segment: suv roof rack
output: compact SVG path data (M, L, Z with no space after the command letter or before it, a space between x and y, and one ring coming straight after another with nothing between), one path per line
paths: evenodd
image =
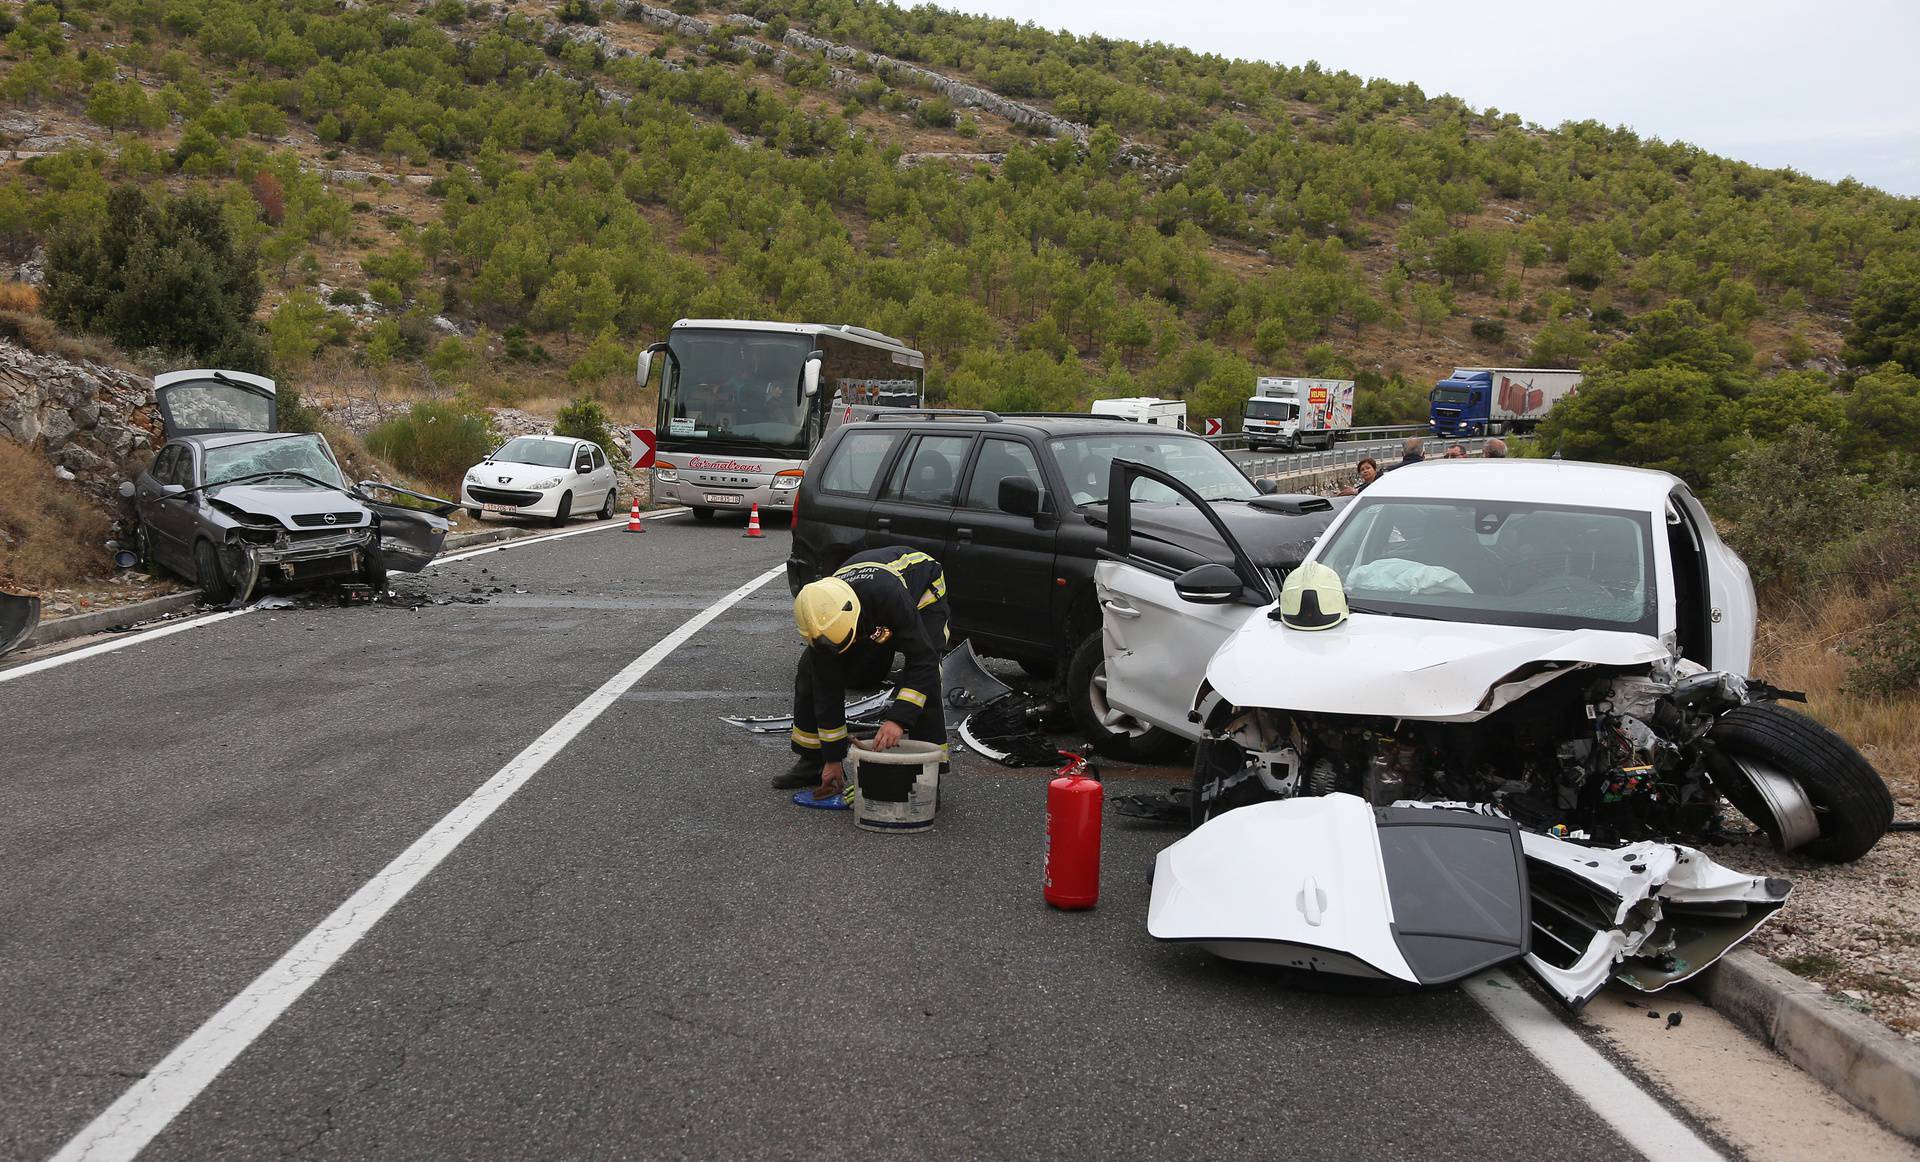
M981 409L914 409L885 407L873 410L866 418L866 422L871 422L910 418L939 421L943 419L994 422L1000 422L1002 417L993 411Z
M1121 417L1101 415L1085 412L1039 411L1003 412L1004 417L1017 418L1053 418L1128 423L1132 422Z

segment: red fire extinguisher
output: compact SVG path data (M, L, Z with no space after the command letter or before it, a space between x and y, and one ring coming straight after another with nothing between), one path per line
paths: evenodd
M1104 789L1086 755L1060 751L1067 760L1047 787L1047 840L1043 897L1053 906L1069 910L1093 908L1098 902L1101 834Z

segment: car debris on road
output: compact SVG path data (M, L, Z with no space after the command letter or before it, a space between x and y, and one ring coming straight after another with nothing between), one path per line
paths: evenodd
M11 594L0 591L0 654L4 654L24 642L38 625L40 614L40 602L38 596Z

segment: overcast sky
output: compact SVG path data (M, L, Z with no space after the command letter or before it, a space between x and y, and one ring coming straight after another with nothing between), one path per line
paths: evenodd
M946 6L1031 21L1043 27L1181 45L1195 50L1297 65L1313 59L1330 69L1418 84L1429 94L1453 93L1480 110L1490 105L1546 126L1583 118L1628 125L1643 136L1685 141L1762 166L1788 166L1831 181L1848 176L1899 194L1920 197L1920 0L1618 0L1590 5L1551 0L936 0Z

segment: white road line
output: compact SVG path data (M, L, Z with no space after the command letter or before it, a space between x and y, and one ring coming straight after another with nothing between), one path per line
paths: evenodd
M1517 1040L1644 1157L1665 1162L1720 1159L1722 1155L1650 1095L1505 972L1487 972L1470 979L1463 986L1468 995L1481 1004Z
M534 545L585 534L626 528L626 521L617 519L615 521L601 522L591 526L543 536L504 540L448 556L438 557L429 565L429 569L507 548ZM691 510L681 508L658 510L642 514L641 520L655 519L683 514Z
M785 572L783 564L765 572L713 603L614 675L421 836L182 1043L60 1150L52 1162L131 1160L395 906L503 804L621 696L712 620Z
M173 623L142 632L125 635L109 641L55 655L0 671L0 683L13 680L87 658L112 652L198 627L240 616L252 611L250 607L236 610L229 610Z
M124 635L113 640L54 655L32 662L0 670L0 682L10 681L64 665L239 616L252 611L252 606L175 622L149 630ZM429 568L506 548L534 545L573 536L625 527L624 522L603 522L592 526L540 537L513 539L435 560ZM677 508L659 510L641 515L643 520L680 515L690 510Z

